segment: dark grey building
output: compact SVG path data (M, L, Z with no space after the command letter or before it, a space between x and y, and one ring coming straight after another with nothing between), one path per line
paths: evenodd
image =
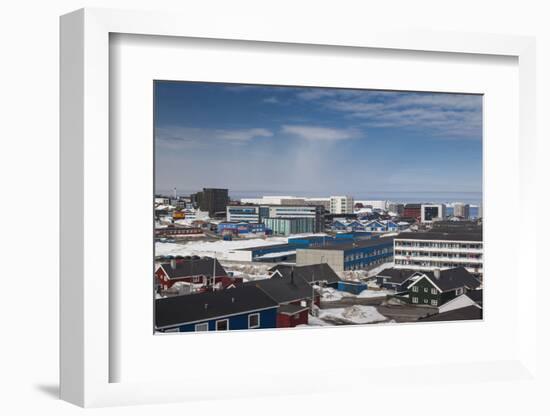
M192 197L196 206L202 211L208 211L210 216L212 216L216 213L222 213L225 215L226 210L229 200L228 189L214 188L203 188L203 191L195 193Z

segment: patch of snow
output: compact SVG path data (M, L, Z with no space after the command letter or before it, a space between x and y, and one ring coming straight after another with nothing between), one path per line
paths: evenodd
M319 318L324 321L330 323L330 322L344 324L364 324L382 322L389 320L377 311L376 307L359 305L354 305L347 308L321 309L319 312Z
M380 297L384 297L391 293L390 292L386 290L365 290L363 291L356 296L359 298L363 298Z
M368 278L369 277L373 277L377 275L381 272L387 268L390 268L394 266L394 263L392 262L386 262L388 263L384 263L374 268L367 271Z
M269 253L259 256L255 257L255 259L261 259L276 258L281 256L285 256L292 255L296 254L296 250L292 250L292 251L279 252Z
M310 314L309 313L308 320L308 326L329 326L330 324L317 317L313 316ZM297 325L300 326L302 325Z
M321 300L326 301L333 301L342 299L344 297L354 297L354 295L347 292L341 291L339 291L333 288L328 287L326 288L321 288Z
M287 243L287 237L274 237L267 239L256 239L238 240L226 241L222 240L218 241L208 242L203 241L189 242L183 244L169 243L163 243L157 242L155 245L155 256L171 255L174 256L179 255L184 256L191 255L208 256L212 257L215 254L219 255L230 251L239 249L278 244L283 244Z

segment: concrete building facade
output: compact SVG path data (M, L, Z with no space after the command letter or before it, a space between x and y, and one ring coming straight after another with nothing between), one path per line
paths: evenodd
M296 262L297 266L327 263L331 268L337 272L341 272L351 270L366 270L383 263L390 262L393 258L393 238L380 237L379 238L346 244L330 245L313 248L301 249L297 249L296 254Z
M469 204L459 203L455 203L453 206L453 215L456 217L460 217L465 219L469 219L470 215L470 206Z
M256 205L229 205L226 209L226 218L227 222L247 222L256 223L260 222L260 207Z
M352 214L354 209L354 199L350 196L330 196L330 214Z
M203 211L207 211L211 217L216 213L225 212L228 202L229 202L228 189L212 188L203 188L202 191L192 195L192 200L194 200L199 209Z
M324 215L324 207L313 205L309 206L305 205L296 206L290 205L272 205L272 206L260 208L260 216L262 220L267 216L267 218L291 218L295 219L300 218L306 218L313 219L313 230L304 232L322 232L324 229L324 224L325 220Z
M303 218L265 218L263 219L266 229L271 230L274 235L288 236L294 234L313 233L315 228L315 219L313 218L301 217Z
M394 258L395 268L425 271L463 267L471 273L477 276L483 276L483 248L482 233L438 232L423 232L421 233L402 233L394 239Z

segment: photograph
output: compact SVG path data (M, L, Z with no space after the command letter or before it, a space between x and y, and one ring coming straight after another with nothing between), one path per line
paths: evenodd
M154 81L154 193L152 200L154 250L153 269L154 333L314 328L347 325L372 325L483 320L483 95L446 92L429 92L157 80Z

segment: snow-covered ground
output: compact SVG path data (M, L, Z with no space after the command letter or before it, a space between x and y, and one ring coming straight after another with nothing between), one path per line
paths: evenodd
M227 272L232 272L234 277L242 277L244 281L249 281L253 280L266 279L270 277L269 268L273 267L273 264L265 263L256 263L244 262L240 263L228 262L221 261L222 265Z
M343 298L357 298L384 297L395 293L394 291L382 290L375 290L371 289L362 291L360 294L356 295L344 291L340 291L333 288L328 287L326 288L320 288L321 294L321 300L325 302L337 301Z
M287 237L274 237L272 238L261 238L241 240L225 241L224 240L207 242L208 241L193 241L182 244L172 243L167 243L155 242L155 256L171 255L174 256L178 255L185 256L189 255L210 256L218 255L234 250L253 247L287 243Z
M321 292L321 300L324 301L333 301L340 300L344 297L354 297L355 295L343 291L339 291L333 288L327 287L328 288L323 288L319 289Z
M356 296L359 298L384 297L395 292L394 291L382 290L365 290Z
M333 324L364 324L382 322L388 321L388 318L380 314L374 306L353 305L347 308L321 309L319 311L319 319L326 323Z
M390 268L394 266L394 262L393 261L391 262L384 263L378 266L367 271L367 277L373 277L380 273L382 271L386 269L386 268Z
M269 237L264 238L257 238L227 241L222 240L209 242L201 241L193 241L182 244L157 242L155 245L155 256L171 255L174 256L179 255L184 256L188 255L211 256L218 255L223 257L223 253L239 249L280 244L285 244L289 241L287 237ZM308 236L322 236L326 234L304 234L292 235L291 238L298 238Z

